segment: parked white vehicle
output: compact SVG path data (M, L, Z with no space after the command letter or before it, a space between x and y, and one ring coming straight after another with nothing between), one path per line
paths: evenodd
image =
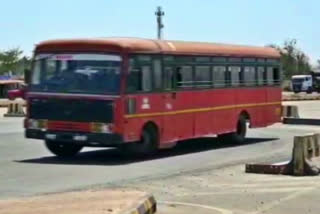
M312 93L313 91L313 80L312 75L295 75L291 77L292 84L292 88L295 94L296 93L303 92Z

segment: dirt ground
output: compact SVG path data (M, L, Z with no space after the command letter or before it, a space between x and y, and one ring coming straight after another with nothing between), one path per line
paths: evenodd
M248 174L244 173L244 165L215 170L210 170L206 172L196 173L154 181L142 185L138 184L134 185L138 190L142 189L153 193L157 199L159 214L166 214L164 213L177 214L191 213L212 214L218 213L227 214L282 214L286 213L295 214L307 213L314 214L318 214L320 210L319 200L315 199L320 197L320 176L312 177L297 177L278 175L270 175Z
M47 195L35 197L20 199L0 201L0 213L3 214L75 214L114 214L123 213L140 204L147 195L146 193L138 191L133 191L122 189L124 190L115 190L93 191L85 191L66 193Z

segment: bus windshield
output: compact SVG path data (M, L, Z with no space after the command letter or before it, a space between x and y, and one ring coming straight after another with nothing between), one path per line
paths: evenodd
M71 93L102 94L118 94L120 90L120 81L121 57L116 55L90 54L39 54L41 55L36 55L32 73L30 88L31 91L42 92Z
M301 83L305 81L305 78L293 78L292 81L294 83Z

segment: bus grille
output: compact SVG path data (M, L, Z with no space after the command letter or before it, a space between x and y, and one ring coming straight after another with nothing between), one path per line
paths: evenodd
M85 132L89 132L91 131L90 127L90 123L82 123L74 122L56 121L49 121L48 124L48 130L61 131L76 131Z
M34 98L29 101L29 117L33 119L42 119L52 121L62 121L85 122L113 123L113 101L105 100L83 100L67 99L39 98Z

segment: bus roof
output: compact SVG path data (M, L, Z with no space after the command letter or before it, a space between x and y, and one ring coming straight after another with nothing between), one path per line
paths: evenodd
M259 47L249 46L233 45L212 43L196 42L176 41L158 40L134 38L115 38L88 39L56 40L46 41L41 43L36 46L36 52L73 52L77 51L82 52L112 52L143 53L151 53L158 54L160 53L178 55L200 55L217 56L250 57L273 58L279 58L280 54L276 49L269 47Z
M294 75L293 74L292 79L296 78L300 78L311 77L311 75Z

